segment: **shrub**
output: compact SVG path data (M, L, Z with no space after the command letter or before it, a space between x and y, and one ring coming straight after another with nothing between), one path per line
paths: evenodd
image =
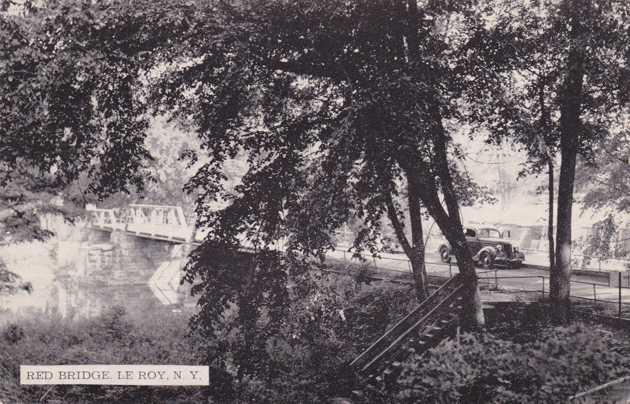
M197 402L205 401L206 390L195 387L111 386L82 386L78 385L58 386L19 386L19 365L92 364L177 364L193 365L202 363L196 350L203 346L202 342L188 335L187 319L173 315L147 319L142 323L131 323L122 308L116 307L90 320L72 322L44 317L24 320L18 325L5 326L1 333L10 344L0 344L0 402L37 402L42 396L51 401L60 400L71 403L80 402Z
M250 374L238 381L234 387L238 394L237 402L250 403L300 403L323 402L334 396L348 396L356 386L353 373L345 371L344 365L354 358L389 326L416 304L414 295L408 286L387 284L364 285L349 276L323 275L317 281L316 287L291 299L287 317L283 321L277 332L267 338L265 347L268 358L264 373Z
M219 403L290 403L323 402L335 395L348 396L354 385L353 375L339 370L384 331L393 322L416 304L408 286L386 284L364 285L349 276L322 275L303 293L292 295L285 315L271 332L262 327L256 337L265 342L261 346L264 351L254 363L256 372L239 374L238 342L233 325L235 314L227 313L223 319L224 333L217 336L204 336L200 329L189 329L187 317L171 314L148 316L131 320L123 307L112 307L99 316L91 319L74 322L44 316L30 320L22 320L18 325L0 330L0 335L12 344L0 344L0 380L6 380L0 387L0 401L38 401L45 392L47 400L62 399L66 402L102 401L107 402L176 402L181 399L196 402L214 400ZM107 386L56 386L47 393L48 386L19 386L19 364L91 364L95 363L110 364L206 364L210 366L211 385L208 389L190 388Z
M561 401L578 392L627 374L630 370L630 360L627 356L628 347L613 338L610 333L586 328L581 324L565 328L552 328L541 333L540 338L523 344L499 339L491 334L464 334L458 339L445 341L423 356L416 356L405 363L399 382L400 389L396 397L399 402L425 402L446 403L469 402L507 403L556 402Z
M16 324L9 324L6 328L2 333L3 339L11 344L15 344L19 342L24 336L24 329L20 326Z

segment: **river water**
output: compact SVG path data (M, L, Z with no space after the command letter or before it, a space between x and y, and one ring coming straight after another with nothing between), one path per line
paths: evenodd
M66 319L70 321L97 316L113 306L123 306L131 320L152 315L179 313L188 316L194 308L194 301L180 289L178 293L171 292L167 297L154 285L150 286L150 280L159 265L148 262L141 270L141 277L137 272L126 279L125 268L119 268L115 282L108 281L107 277L93 276L94 272L88 272L85 251L92 247L85 241L66 241L53 240L43 243L37 242L0 247L0 256L9 270L21 276L23 280L31 283L33 288L30 294L24 290L12 295L0 295L0 324L41 316Z

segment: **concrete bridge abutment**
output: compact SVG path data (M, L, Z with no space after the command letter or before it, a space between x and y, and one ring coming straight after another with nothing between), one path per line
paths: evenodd
M80 259L83 263L84 268L80 273L91 280L105 282L111 285L122 284L146 284L162 264L176 261L181 270L190 250L190 245L177 243L170 241L140 237L121 230L105 231L92 228L87 237L87 242L83 244L80 253Z

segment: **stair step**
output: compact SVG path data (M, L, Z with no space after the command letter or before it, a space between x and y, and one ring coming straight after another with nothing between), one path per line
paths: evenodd
M421 353L435 344L436 340L444 335L458 319L458 315L463 306L463 296L461 286L461 277L456 276L447 282L444 286L422 303L393 328L386 333L363 354L354 361L353 367L361 366L364 370L363 374L370 377L372 381L383 382L397 376L397 371L402 365L400 361L410 355Z

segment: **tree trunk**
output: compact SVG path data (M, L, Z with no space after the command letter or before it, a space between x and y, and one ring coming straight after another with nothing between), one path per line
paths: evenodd
M411 230L411 243L407 240L402 223L398 220L398 214L391 199L391 195L388 195L388 215L396 233L399 242L403 248L410 262L413 275L416 295L418 301L423 301L428 295L425 262L425 251L421 218L420 201L420 190L415 182L410 180L411 176L420 174L411 163L411 169L408 165L404 172L408 179L407 183L408 191L408 205ZM400 61L405 60L405 41L407 46L407 61L412 64L417 62L419 53L418 28L418 15L417 4L411 0L400 0L395 2L393 6L398 14L400 24L396 24L392 29L393 46Z
M425 264L425 249L423 237L423 231L421 219L421 213L419 191L416 187L416 183L412 181L408 181L408 199L412 239L411 246L411 257L410 257L416 290L416 294L419 301L423 300L428 296L427 285L427 278Z
M419 245L415 245L411 248L413 252L411 257L409 257L413 274L415 291L417 300L421 303L428 296L427 283L427 277L424 262L424 249L422 243Z
M460 215L458 199L453 185L453 181L448 164L447 152L446 135L442 122L438 104L436 102L431 110L433 118L434 128L433 137L436 166L446 207L448 211L448 224L437 222L453 249L457 260L458 268L462 276L466 292L464 311L464 317L465 325L472 328L485 325L485 321L478 286L478 281L472 254L468 248ZM439 199L435 202L439 203Z
M423 301L428 295L426 279L426 272L424 264L424 246L422 238L422 226L419 214L420 210L419 205L419 199L412 205L417 206L417 211L411 209L412 196L409 197L410 205L410 214L412 226L412 244L410 244L405 234L403 224L398 217L398 213L392 199L391 193L387 193L386 197L387 213L398 240L409 260L411 264L414 281L414 285L416 296L419 301ZM414 219L417 214L417 221L414 225Z
M447 214L442 205L435 185L421 179L417 176L407 178L411 181L416 182L418 189L421 189L421 197L423 203L450 244L456 258L459 271L463 279L463 283L466 290L464 303L463 324L465 328L473 328L482 327L485 323L478 286L477 276L475 270L475 265L470 251L467 246L462 225L458 213L454 216Z
M557 224L556 234L557 246L555 258L555 263L550 273L550 296L551 300L554 304L554 318L556 322L563 323L568 321L570 302L569 298L570 292L571 254L572 230L572 214L573 192L576 155L569 149L562 152L562 160L559 181Z
M427 210L449 242L457 259L458 266L466 291L464 303L464 310L463 323L465 328L474 328L483 326L485 322L474 263L471 253L467 246L458 210L455 215L448 215L440 201L436 185L433 181L434 176L428 174L432 171L424 167L405 168L405 172L427 173L423 175L408 175L407 179L412 184L412 189L418 190L419 196ZM392 218L393 205L390 198L388 202L388 215ZM403 248L412 249L407 242L407 245L403 244ZM451 212L453 208L451 200Z
M570 305L571 246L572 242L572 215L573 193L575 172L576 150L568 147L562 149L562 158L559 181L557 224L556 234L557 246L555 253L555 263L550 273L550 296L551 300L554 304L554 318L556 322L563 323L568 321L568 317Z
M410 247L415 265L422 265L422 270L413 273L423 274L424 280L426 280L424 265L424 247L422 237L419 200L421 200L426 208L450 243L454 251L467 293L464 305L464 322L471 327L483 325L484 319L472 255L467 247L459 212L459 207L448 165L446 149L447 135L444 130L438 97L427 100L432 106L430 110L433 127L431 135L434 139L435 151L434 161L430 164L431 168L411 153L411 158L400 157L399 163L406 173L409 186L409 197L413 247ZM406 28L408 59L412 66L419 62L419 22L418 3L413 0L407 0L407 21L401 22ZM438 175L446 206L446 211L439 199L439 193L435 175Z
M549 270L551 274L554 270L555 262L554 227L554 201L555 197L554 192L554 157L551 144L549 123L550 121L549 111L545 106L545 82L541 81L539 86L540 122L543 135L540 141L541 148L544 154L548 170L548 221L547 232L549 260Z
M551 156L548 156L548 208L549 209L548 216L548 223L547 234L548 242L549 264L549 269L550 273L554 271L555 261L555 247L553 229L554 231L554 166L553 161Z
M561 160L558 195L556 240L557 244L555 265L550 275L550 298L553 303L554 320L558 323L565 323L569 320L570 300L571 245L572 239L572 210L576 162L578 150L578 141L580 126L581 104L584 70L584 45L580 43L580 35L583 31L580 22L580 16L574 14L571 19L571 46L569 50L567 72L560 101L560 144ZM583 10L573 10L577 13Z
M473 328L485 326L485 320L482 308L482 303L478 286L478 281L475 268L475 264L471 252L467 246L463 230L461 226L459 232L456 227L452 227L446 231L442 230L453 249L456 258L459 271L463 279L463 283L466 289L463 322L466 328Z

